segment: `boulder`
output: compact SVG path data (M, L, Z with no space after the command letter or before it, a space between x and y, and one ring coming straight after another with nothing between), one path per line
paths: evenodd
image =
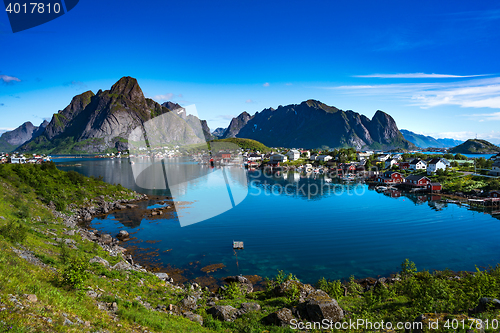
M196 322L200 324L201 325L203 325L203 319L201 315L195 314L191 312L186 312L182 315L184 315L184 317L194 322Z
M111 268L115 270L128 270L132 269L132 267L129 262L123 261L121 261L119 262L113 266Z
M225 283L238 283L242 292L246 293L250 293L253 292L253 284L245 277L240 275L238 276L231 276L224 279Z
M274 294L279 297L287 297L290 293L294 292L294 289L298 290L299 294L299 301L300 303L304 302L307 295L316 289L309 284L304 284L296 280L287 280L273 290Z
M106 260L98 256L96 256L88 261L90 262L88 263L98 263L104 265L105 267L109 267L109 262Z
M291 323L291 322L294 318L294 317L291 310L287 308L283 308L279 310L275 312L274 312L263 318L263 322L268 325L271 325L285 327L290 327Z
M27 300L33 303L36 303L37 301L37 296L34 294L30 294L26 295Z
M129 233L125 230L120 230L116 237L120 239L125 239L129 237Z
M227 305L225 306L216 306L209 308L206 312L211 315L216 319L223 321L232 321L234 318L237 311L234 307Z
M119 204L115 204L115 209L120 209L118 210L126 209L126 206Z
M241 310L243 310L245 314L246 313L254 311L259 311L261 310L261 306L257 303L242 303L241 306Z
M195 310L197 307L197 301L195 297L191 296L187 296L187 297L183 299L180 303L181 307L188 310Z
M88 221L87 222L92 220L92 216L91 215L88 211L84 211L82 214L82 217L84 221Z
M316 290L308 295L306 299L306 308L309 319L312 321L320 322L325 319L329 320L333 322L337 322L342 320L344 316L343 310L341 309L336 300L331 298L327 293L321 290Z
M499 309L500 307L500 300L492 298L484 297L479 300L479 301L478 305L473 309L469 310L469 314L474 314L481 313L487 310L491 307L493 309Z
M154 273L154 275L156 275L159 279L163 280L167 280L169 277L167 273L163 273L159 272L161 273Z
M111 244L113 239L111 235L107 234L102 234L100 238L101 242L104 244Z

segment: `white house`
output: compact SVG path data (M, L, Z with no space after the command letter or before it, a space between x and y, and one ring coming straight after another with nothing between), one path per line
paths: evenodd
M322 161L326 162L332 159L332 156L328 155L319 155L318 157L317 155L317 159L318 161Z
M425 162L420 159L415 159L410 162L409 170L423 170L427 169L427 165Z
M380 161L385 161L391 157L391 155L389 154L383 154L379 156L378 156L377 160Z
M433 160L429 161L427 168L427 173L428 175L434 173L438 170L446 170L447 166L443 159L431 159Z
M359 161L360 159L360 161L368 159L373 153L373 151L367 151L365 152L358 152L357 155Z
M300 158L300 152L297 150L290 150L286 155L290 161L294 161Z
M488 173L491 175L495 176L499 176L500 174L500 159L496 159L493 164L492 166L492 170Z
M26 158L24 157L12 157L11 159L11 163L14 164L22 164L26 163Z
M255 161L262 160L262 154L253 153L248 155L247 160L250 161L254 162Z
M393 165L398 165L398 160L394 158L390 158L385 161L385 168L392 168Z
M279 162L284 163L282 162L287 162L287 156L282 154L274 154L270 156L270 162L275 163Z

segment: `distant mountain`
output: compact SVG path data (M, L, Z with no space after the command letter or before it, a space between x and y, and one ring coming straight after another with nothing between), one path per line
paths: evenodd
M465 142L449 150L450 153L457 153L466 154L464 153L473 154L483 154L496 153L500 152L500 147L497 146L485 140L477 139L470 139Z
M441 138L436 140L438 141L444 145L444 147L453 147L462 144L464 141L452 139L450 138Z
M428 147L437 148L446 148L453 147L464 142L452 139L436 139L430 136L420 135L422 134L417 134L408 130L402 129L400 131L403 135L405 139L416 145L417 147L424 148L430 148Z
M239 115L239 116L232 119L228 127L224 133L221 138L223 139L230 138L234 138L240 131L248 122L249 120L253 118L250 114L245 111L244 112Z
M278 107L277 109L269 108L257 113L252 117L244 112L241 116L242 121L247 121L235 135L238 138L247 138L259 141L267 146L276 147L293 147L316 148L327 146L331 148L346 147L377 149L390 149L394 148L415 149L414 145L405 139L397 127L393 118L382 111L377 111L372 119L352 111L343 111L315 100L309 100L301 103ZM238 124L234 126L236 130Z
M100 90L95 94L90 90L74 97L68 106L54 115L42 134L20 147L18 151L33 152L43 152L55 154L80 153L95 153L115 149L120 151L128 148L128 137L134 129L154 118L169 113L169 123L162 123L161 133L167 133L171 141L181 141L185 143L195 143L199 142L193 134L193 130L188 126L187 122L194 122L194 118L176 113L152 100L145 97L136 79L129 77L123 77L108 90L104 91ZM203 132L211 133L205 123L204 129L199 131L195 136L204 138ZM179 106L178 104L166 102L172 108Z
M45 121L39 126L35 126L30 122L26 122L14 130L3 133L0 138L0 151L9 152L14 151L18 147L23 144L41 135L45 129L49 122Z
M216 129L212 132L212 134L216 139L221 138L224 134L227 128L218 128Z

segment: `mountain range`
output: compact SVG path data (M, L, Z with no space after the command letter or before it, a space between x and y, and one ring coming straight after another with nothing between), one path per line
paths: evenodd
M401 129L400 131L403 135L405 139L411 142L418 147L423 148L447 148L454 147L458 145L463 143L463 141L445 138L443 139L436 139L430 136L427 136L415 133L405 129Z
M309 100L301 103L284 106L280 106L276 109L268 108L252 116L245 111L233 119L221 138L228 138L232 137L252 139L261 142L267 146L284 147L290 148L294 147L313 148L327 147L331 148L346 147L354 147L358 149L391 149L398 148L411 149L416 148L412 143L406 140L398 129L394 119L386 113L380 110L376 112L372 119L353 111L344 111L316 100Z
M128 138L132 131L154 118L169 113L169 122L161 130L168 133L170 142L181 141L187 143L196 143L192 135L193 129L197 129L196 137L210 140L212 137L205 121L200 122L197 117L185 114L185 110L177 104L168 102L161 105L151 99L145 97L135 78L123 77L108 90L99 90L96 95L92 91L88 91L74 97L67 107L54 114L51 120L40 135L31 138L15 150L22 152L42 152L54 154L83 153L92 153L109 151L115 149L119 151L128 149ZM198 126L192 126L188 124L198 122Z
M11 131L7 131L3 133L0 137L0 151L12 151L24 143L37 137L41 135L49 123L45 119L39 126L35 126L30 122L26 122L21 125L17 128Z
M90 90L74 97L68 106L54 114L50 122L46 121L37 127L28 121L13 131L3 133L0 139L0 151L14 151L59 154L82 153L93 153L128 149L128 138L134 128L143 125L160 116L169 115L167 123L163 123L161 131L168 132L169 140L188 143L196 141L192 135L207 141L217 138L246 138L261 142L267 146L284 147L322 148L354 147L358 149L392 149L397 148L410 149L432 147L442 148L454 146L462 142L450 139L437 139L417 134L407 130L399 130L393 118L379 109L371 119L352 110L344 111L316 100L309 100L301 103L265 109L252 115L247 112L243 112L232 120L227 128L218 128L211 134L206 121L186 113L185 109L178 104L170 101L161 104L145 97L136 79L129 77L123 77L108 90L100 90L95 94Z

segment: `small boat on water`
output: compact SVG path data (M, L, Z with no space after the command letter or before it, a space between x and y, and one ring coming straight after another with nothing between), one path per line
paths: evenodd
M375 190L378 192L386 191L388 188L385 186L378 186L374 188L376 189Z

